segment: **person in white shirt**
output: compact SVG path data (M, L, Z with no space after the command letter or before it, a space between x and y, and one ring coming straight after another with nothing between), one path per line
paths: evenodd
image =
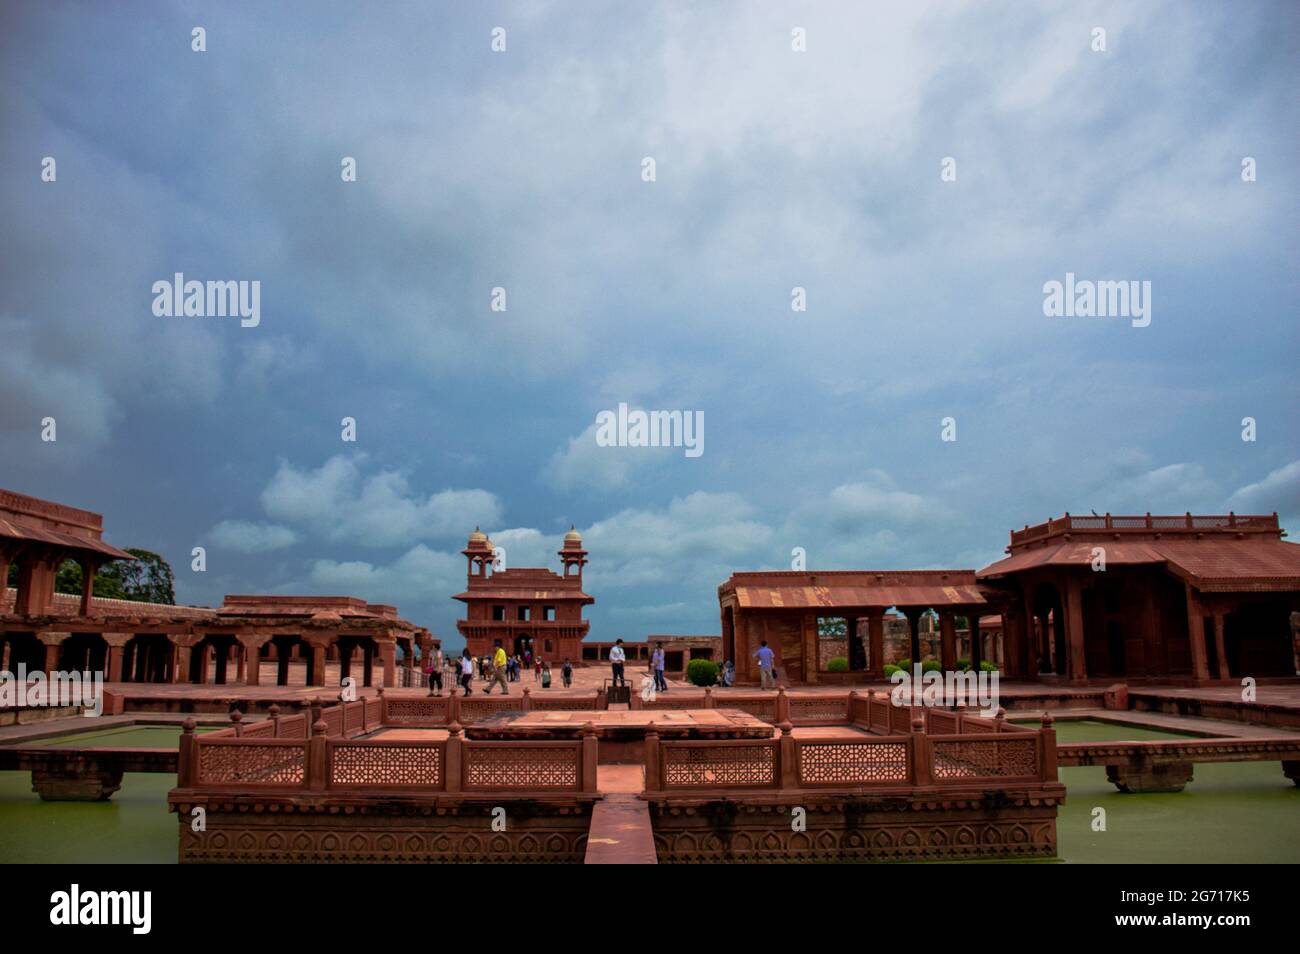
M464 695L467 696L471 694L470 685L473 677L474 665L474 661L467 647L463 652L461 660L461 674L460 681L464 691Z
M626 657L623 647L623 641L620 637L610 651L609 658L612 668L612 684L625 686L624 669Z

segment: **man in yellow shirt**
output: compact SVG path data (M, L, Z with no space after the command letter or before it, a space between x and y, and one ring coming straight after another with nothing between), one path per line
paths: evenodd
M491 694L492 688L499 683L502 689L502 694L509 695L506 675L507 657L500 640L496 640L492 661L492 673L491 680L485 690L485 694Z

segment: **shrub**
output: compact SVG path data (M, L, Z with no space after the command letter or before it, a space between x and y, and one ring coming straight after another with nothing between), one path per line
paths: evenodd
M898 669L909 670L913 667L910 658L899 659L895 665Z
M716 684L719 670L718 664L708 659L694 659L689 662L686 673L688 681L692 684L698 686L712 686Z
M895 673L901 671L901 667L894 664L888 664L883 667L884 676L888 679Z
M982 672L997 672L998 670L995 664L988 661L981 661L980 667Z
M940 661L931 659L922 662L922 672L942 671L942 665Z
M970 660L966 658L956 660L956 671L963 672L968 671L970 667Z
M833 673L841 673L849 671L849 660L845 657L834 657L829 660L827 664L827 671Z

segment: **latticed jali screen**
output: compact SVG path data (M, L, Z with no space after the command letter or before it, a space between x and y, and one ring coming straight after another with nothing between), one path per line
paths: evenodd
M442 787L442 751L440 747L427 745L367 744L344 745L336 744L331 747L330 784L336 786L355 785L361 787L384 786L407 787Z
M850 784L880 782L905 782L909 780L907 744L902 742L848 742L844 743L807 743L799 745L799 778L803 784L833 783Z
M306 745L301 743L231 742L223 740L201 740L197 748L197 781L202 784L295 785L304 782L306 765Z
M743 699L727 698L724 703L726 708L738 709L765 721L775 722L777 715L776 699Z
M446 700L410 699L392 698L387 701L387 722L393 724L417 723L444 720L446 711Z
M1039 773L1037 736L1028 738L1005 737L994 740L968 740L932 741L934 764L933 772L935 780L965 778L1036 778Z
M560 747L553 744L545 746L511 745L494 743L480 744L468 743L465 750L465 789L578 789L580 782L580 744Z
M848 703L846 697L809 698L791 697L789 701L790 722L797 725L820 724L832 724L846 721L848 716Z
M758 745L683 745L669 744L664 747L664 782L666 786L771 786L776 784L776 743Z
M459 707L459 716L462 724L471 724L490 716L507 711L522 711L522 699L515 697L499 697L494 699L461 700Z

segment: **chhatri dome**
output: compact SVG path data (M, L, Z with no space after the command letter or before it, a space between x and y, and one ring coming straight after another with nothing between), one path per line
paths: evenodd
M469 536L469 544L480 543L486 543L488 538L485 533L483 533L477 525L475 529Z
M576 530L576 526L571 525L571 530L565 534L564 541L566 543L574 543L581 544L582 540L581 534Z

